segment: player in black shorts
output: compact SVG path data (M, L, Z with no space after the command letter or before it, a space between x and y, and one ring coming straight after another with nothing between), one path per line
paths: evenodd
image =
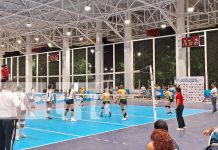
M66 93L65 91L65 96L66 102L65 107L66 109L64 113L63 120L65 121L67 120L66 116L68 111L69 111L70 108L71 112L71 120L72 122L77 120L74 118L74 100L76 96L76 92L74 88L74 87L73 83L72 86Z

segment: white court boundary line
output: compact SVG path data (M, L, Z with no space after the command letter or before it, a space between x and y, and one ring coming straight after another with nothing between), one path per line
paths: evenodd
M84 136L82 136L78 137L65 140L54 142L49 143L35 146L23 149L24 150L28 150L33 148L37 148L50 145L64 142L69 141L76 139L78 139L88 137L102 134L112 132L121 130L130 128L137 127L145 125L148 125L154 122L147 122L149 123L145 123L131 126L124 127L120 129L116 129L110 130L104 132L93 134L88 135ZM184 117L190 117L195 115L199 115L201 114L210 112L212 110L206 110L208 111L197 113L196 113L189 115L184 115ZM170 118L168 119L162 119L166 121L172 120L177 118Z

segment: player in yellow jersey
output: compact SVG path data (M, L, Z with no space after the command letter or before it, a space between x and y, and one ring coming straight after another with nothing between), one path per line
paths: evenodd
M119 104L121 108L123 116L123 119L121 120L125 120L123 121L127 120L127 116L128 118L126 111L127 102L127 98L125 97L127 97L127 93L125 89L124 90L123 85L120 85L118 91L118 95L119 97L117 101L116 102L117 104L119 100Z
M102 118L105 108L107 112L108 110L109 116L110 118L112 114L109 107L110 107L110 98L111 100L110 94L107 88L106 87L105 91L102 96L103 102L102 109L101 107L102 112L101 110L101 115L100 115Z
M79 97L80 99L80 105L83 109L84 107L84 103L83 105L84 99L84 95L80 95ZM79 89L79 94L85 94L85 88L84 87L82 88Z
M166 104L165 106L167 110L167 114L172 114L171 108L171 104L173 101L172 95L170 91L169 92L168 88L169 87L165 88L165 94L167 99Z

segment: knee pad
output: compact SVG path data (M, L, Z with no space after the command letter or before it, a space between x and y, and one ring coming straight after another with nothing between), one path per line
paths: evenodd
M104 109L104 107L101 107L101 109Z
M74 112L74 109L71 109L72 112Z
M48 109L47 107L47 111L50 111L51 110L50 106Z
M125 111L125 109L120 109L123 111Z
M70 109L66 109L66 112L70 111L68 110Z

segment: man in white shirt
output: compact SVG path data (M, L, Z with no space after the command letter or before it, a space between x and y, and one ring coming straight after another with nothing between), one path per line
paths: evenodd
M11 82L5 82L3 86L4 87L5 87L0 94L0 149L3 150L13 150L13 146L14 140L16 133L16 126L17 118L19 118L20 110L20 104L19 100L15 94L13 92L12 94L13 88L13 83Z
M216 112L217 111L216 104L217 93L217 89L214 83L212 83L211 86L212 87L211 94L211 99L213 108L213 112Z

